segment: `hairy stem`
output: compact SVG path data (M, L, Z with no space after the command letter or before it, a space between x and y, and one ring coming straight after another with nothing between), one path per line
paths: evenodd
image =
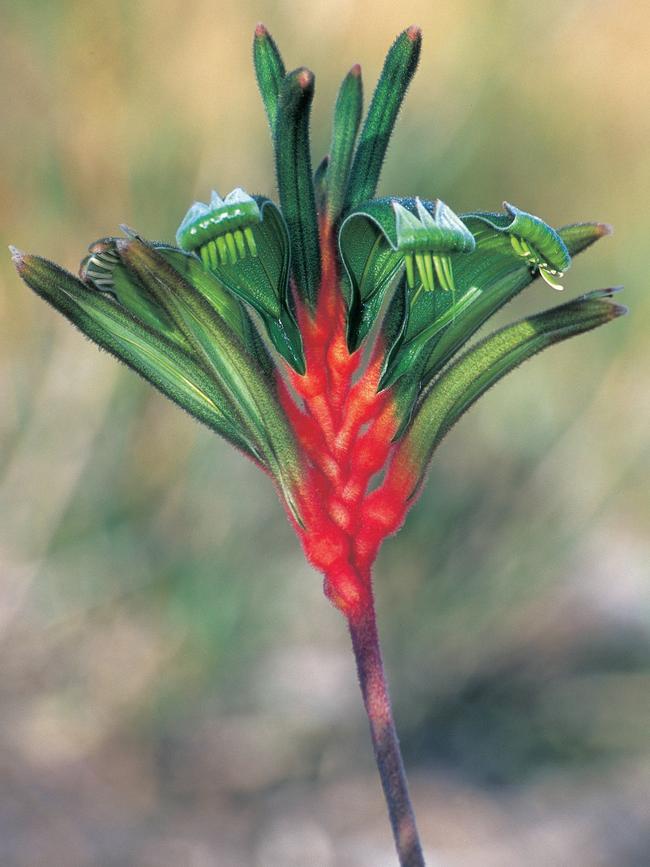
M375 756L387 805L397 851L401 867L424 867L424 860L395 727L380 648L374 607L371 603L362 615L349 617L349 626L361 689L370 727Z

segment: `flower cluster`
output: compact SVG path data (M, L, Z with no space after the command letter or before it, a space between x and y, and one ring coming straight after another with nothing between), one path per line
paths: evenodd
M274 41L260 24L254 38L255 68L274 143L279 204L238 188L223 198L214 191L208 204L194 203L179 225L175 245L148 242L133 230L92 243L77 278L42 258L13 252L19 273L30 286L96 342L130 366L187 411L235 445L273 479L310 561L324 573L326 595L351 619L360 616L372 602L370 571L382 540L400 526L421 485L434 448L459 417L499 378L542 348L610 321L624 310L609 300L613 290L598 290L500 330L465 351L465 344L496 311L541 275L555 289L573 256L610 231L603 223L585 223L555 228L506 202L503 211L457 214L442 201L374 196L391 132L419 58L421 35L413 26L399 35L390 50L363 123L361 69L355 65L344 80L335 105L330 153L312 172L308 121L314 90L314 75L303 67L287 72Z
M574 256L611 230L603 223L580 223L554 229L539 218L504 202L504 211L457 214L442 201L374 196L391 132L418 61L421 39L418 27L401 32L390 49L363 123L361 69L354 65L342 83L335 106L330 154L312 171L308 129L315 77L304 67L288 72L268 31L259 24L254 39L255 68L274 143L279 203L235 189L224 198L214 191L208 203L193 203L177 229L176 245L149 242L127 227L122 237L106 237L91 244L77 277L43 258L12 250L18 271L27 284L92 339L245 454L272 479L310 562L325 574L325 594L347 617L374 748L401 867L423 867L424 863L391 712L375 624L371 569L382 541L400 527L421 486L434 449L459 418L496 381L542 349L614 319L626 310L610 300L615 289L599 289L500 329L468 348L467 344L488 319L539 276L555 288Z

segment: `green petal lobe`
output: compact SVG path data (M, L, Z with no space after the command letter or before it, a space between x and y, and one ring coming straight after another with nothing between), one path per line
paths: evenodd
M613 233L613 228L608 223L584 222L564 226L558 229L557 232L565 244L571 256L573 256L587 248L600 239Z
M260 196L250 196L241 189L236 189L223 199L215 191L209 204L197 202L190 207L177 232L177 240L182 249L194 251L198 254L205 270L214 276L223 287L252 306L262 318L271 341L280 354L300 373L305 372L302 342L291 307L289 284L291 254L287 227L279 210L271 200ZM196 264L187 267L196 270ZM223 299L218 299L223 306Z
M36 256L23 256L16 259L19 274L33 290L65 316L93 341L133 369L165 395L203 423L207 425L263 464L263 458L239 421L236 408L224 390L218 387L202 367L187 352L144 325L113 301L109 295L94 291L55 264Z
M258 85L272 132L273 131L277 114L277 107L280 87L285 75L285 68L282 58L275 42L266 28L263 24L258 24L255 30L253 46L253 54L254 64Z
M438 288L455 296L454 268L451 256L472 252L475 247L474 237L458 216L444 202L390 197L366 202L346 217L339 232L339 246L349 279L348 312L348 343L351 350L358 348L372 326L388 292L404 277L410 295L405 314L410 318L420 295L435 294ZM397 310L393 307L390 314L389 330L396 331L393 322Z
M330 222L334 223L340 215L344 207L351 165L362 112L363 92L360 67L356 65L348 74L341 85L335 106L333 127L327 183L327 212Z
M625 313L626 308L612 303L609 299L615 290L596 290L568 303L520 321L497 331L464 354L431 384L420 400L410 425L404 435L399 447L421 470L417 485L420 485L433 451L450 429L478 398L500 379L524 361L549 346L602 325Z
M300 477L301 467L296 444L276 395L274 383L255 362L239 339L195 289L170 266L156 250L139 239L118 242L120 256L163 305L179 330L183 333L203 366L232 398L241 412L248 434L255 442L266 463L281 487L289 505L298 513L295 504L294 491Z
M291 246L292 272L299 297L305 300L311 309L315 309L321 270L320 247L309 138L309 116L314 93L314 75L305 68L300 68L285 75L280 89L277 120L274 133L274 142L277 180L282 213L287 224Z
M391 134L407 90L417 67L421 46L421 33L418 27L410 27L399 35L389 50L365 120L353 161L347 195L347 207L352 208L374 196Z

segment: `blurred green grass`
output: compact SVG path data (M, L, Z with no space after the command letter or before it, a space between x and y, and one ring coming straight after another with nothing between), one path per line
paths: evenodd
M638 791L629 781L650 765L648 728L650 515L647 242L650 178L649 17L642 4L553 0L541 6L511 2L301 3L61 2L5 3L0 39L0 95L3 116L0 239L76 268L87 243L126 222L150 237L170 239L188 204L214 187L274 194L271 149L251 67L250 38L257 19L267 22L291 67L306 63L317 72L313 156L326 151L335 88L351 64L361 61L368 95L394 33L416 21L425 31L423 58L394 137L381 191L441 197L455 209L497 208L504 198L557 224L587 219L609 220L617 233L577 260L567 279L566 295L623 282L632 315L532 362L488 395L441 448L426 490L400 535L387 543L378 565L376 582L387 656L407 757L422 790L424 835L429 847L446 849L434 795L442 777L462 781L466 798L496 784L523 792L551 774L561 792L572 792L575 823L596 797L633 815ZM210 834L181 825L178 802L234 822L222 799L233 795L253 828L262 815L299 808L267 801L269 789L303 785L301 804L356 773L363 775L379 815L377 839L390 850L350 668L334 662L348 651L343 624L321 597L320 579L306 567L270 487L245 461L91 346L25 290L6 256L0 260L0 547L0 631L3 653L1 763L10 772L0 824L19 816L0 848L1 863L34 865L35 838L71 864L116 863L180 863L182 855L146 854L169 816L195 841ZM602 864L636 865L646 839L643 822L620 828L629 850L601 831L596 808L583 833ZM274 863L264 831L252 840L231 838L233 863ZM501 315L504 320L556 302L548 287L535 285ZM82 790L95 808L61 833L62 799ZM557 859L527 863L597 863L560 836ZM515 848L494 863L517 864L516 845L527 817L498 833ZM469 853L476 814L457 814ZM34 818L34 774L46 805ZM82 766L109 780L103 785L78 776ZM549 811L556 789L539 801ZM323 835L338 826L321 818ZM99 839L110 826L112 845Z

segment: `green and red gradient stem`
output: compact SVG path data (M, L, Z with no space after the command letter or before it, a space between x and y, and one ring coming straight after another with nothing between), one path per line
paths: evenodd
M409 505L408 497L417 483L418 471L403 460L395 467L393 439L401 424L391 389L376 392L385 350L379 337L364 370L358 373L362 353L348 351L345 327L345 303L341 288L333 226L323 215L320 222L321 280L315 312L297 302L298 320L303 339L307 371L302 377L287 368L287 380L278 375L279 396L302 453L304 472L298 497L303 527L290 516L309 562L324 574L324 589L328 598L347 618L375 753L399 857L403 867L419 867L424 864L392 714L379 645L373 596L371 570L382 541L402 525ZM391 463L391 477L370 493L370 482Z
M400 751L383 665L374 610L372 608L359 620L350 620L349 625L363 699L368 718L375 757L387 805L392 829L401 867L424 867L424 860Z

